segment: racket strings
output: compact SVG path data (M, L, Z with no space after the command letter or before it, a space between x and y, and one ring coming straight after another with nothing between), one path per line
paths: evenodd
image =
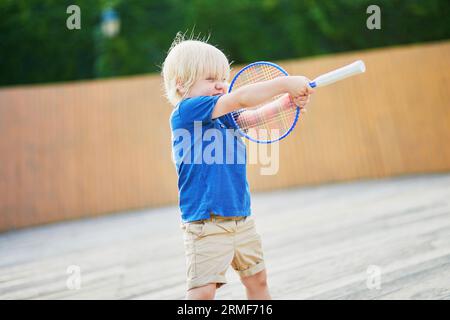
M242 73L241 73L234 86L236 87L240 87L248 84L253 83L269 80L276 78L280 76L286 76L281 71L274 67L266 65L257 65L247 69Z
M254 129L252 134L260 135L268 133L270 141L278 138L289 130L295 122L298 110L290 96L288 102L281 101L275 101L282 99L280 95L267 102L250 109L241 109L233 112L233 116L239 127L248 133L250 129ZM274 79L286 75L278 69L270 65L257 65L248 68L239 75L235 82L233 89L253 83Z
M283 124L281 127L280 125L276 126L272 126L272 124L279 124L280 122L278 118L277 120L271 121L265 121L266 125L258 126L248 126L240 127L242 130L247 131L250 129L263 130L267 132L271 132L275 133L273 135L278 137L280 135L278 134L283 134L287 132L289 128L288 128Z
M265 105L260 106L255 109L250 110L242 109L238 112L236 111L233 116L238 123L240 127L246 129L252 127L264 127L270 124L275 123L280 121L283 123L283 127L288 127L291 125L291 121L295 118L297 112L296 107L293 102L289 102L289 106L277 105L276 110L272 110L273 114L264 116L264 112L259 112ZM270 127L265 128L270 130ZM286 110L289 108L291 110Z
M254 114L250 114L251 111L244 111L238 115L235 116L235 119L238 124L240 128L245 129L253 128L260 129L265 129L269 131L275 129L279 131L286 132L290 128L292 124L295 119L297 111L293 108L292 111L282 111L279 107L278 110L271 112L276 112L276 114L269 116L266 115L262 112L254 111Z

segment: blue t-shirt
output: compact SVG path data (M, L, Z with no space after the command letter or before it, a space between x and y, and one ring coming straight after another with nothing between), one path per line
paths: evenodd
M170 121L172 133L172 152L178 176L179 204L183 222L189 222L209 218L211 213L227 217L244 216L250 216L250 195L246 175L246 148L235 128L230 114L211 120L212 112L220 96L200 96L186 99L178 104L171 114Z

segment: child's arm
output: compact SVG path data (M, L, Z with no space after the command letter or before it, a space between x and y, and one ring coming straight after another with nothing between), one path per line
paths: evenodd
M281 97L262 106L255 110L248 110L242 113L235 119L241 128L249 128L254 126L263 118L267 118L266 114L267 115L272 115L272 117L276 117L278 113L285 110L288 108L292 107L290 103L290 98L288 94L286 94Z
M287 93L294 97L304 96L314 92L308 85L309 82L307 78L300 76L286 76L245 86L222 96L218 100L212 114L213 119L233 111L243 108L248 108L256 106L268 100L273 97L283 93Z
M309 96L302 96L292 101L289 94L285 94L279 98L264 105L260 107L255 110L248 110L242 113L235 119L241 128L248 128L252 127L256 125L260 122L260 119L266 119L268 120L265 124L266 129L271 127L270 120L272 118L277 118L279 113L285 111L289 109L296 109L298 105L301 113L306 113L306 105L309 101ZM275 128L277 128L275 123L274 121Z

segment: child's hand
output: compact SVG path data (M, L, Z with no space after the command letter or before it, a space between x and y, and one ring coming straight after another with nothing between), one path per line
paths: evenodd
M286 83L286 88L289 94L292 98L295 104L299 107L302 114L307 112L306 106L310 99L310 94L314 94L314 91L309 85L310 80L308 78L301 76L288 76Z
M288 93L295 99L302 96L308 96L308 95L313 93L314 91L309 85L310 80L307 78L303 76L288 76L284 79L286 79L285 84L285 88L287 92Z

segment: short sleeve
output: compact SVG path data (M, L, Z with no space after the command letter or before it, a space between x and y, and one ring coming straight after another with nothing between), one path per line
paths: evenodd
M222 123L228 128L233 129L237 129L237 128L234 122L232 117L232 113L228 113L228 114L223 115L217 119L221 120L219 121Z
M186 99L181 102L179 106L179 113L181 120L185 123L191 123L195 121L208 122L212 121L212 113L217 102L220 96L200 96Z

